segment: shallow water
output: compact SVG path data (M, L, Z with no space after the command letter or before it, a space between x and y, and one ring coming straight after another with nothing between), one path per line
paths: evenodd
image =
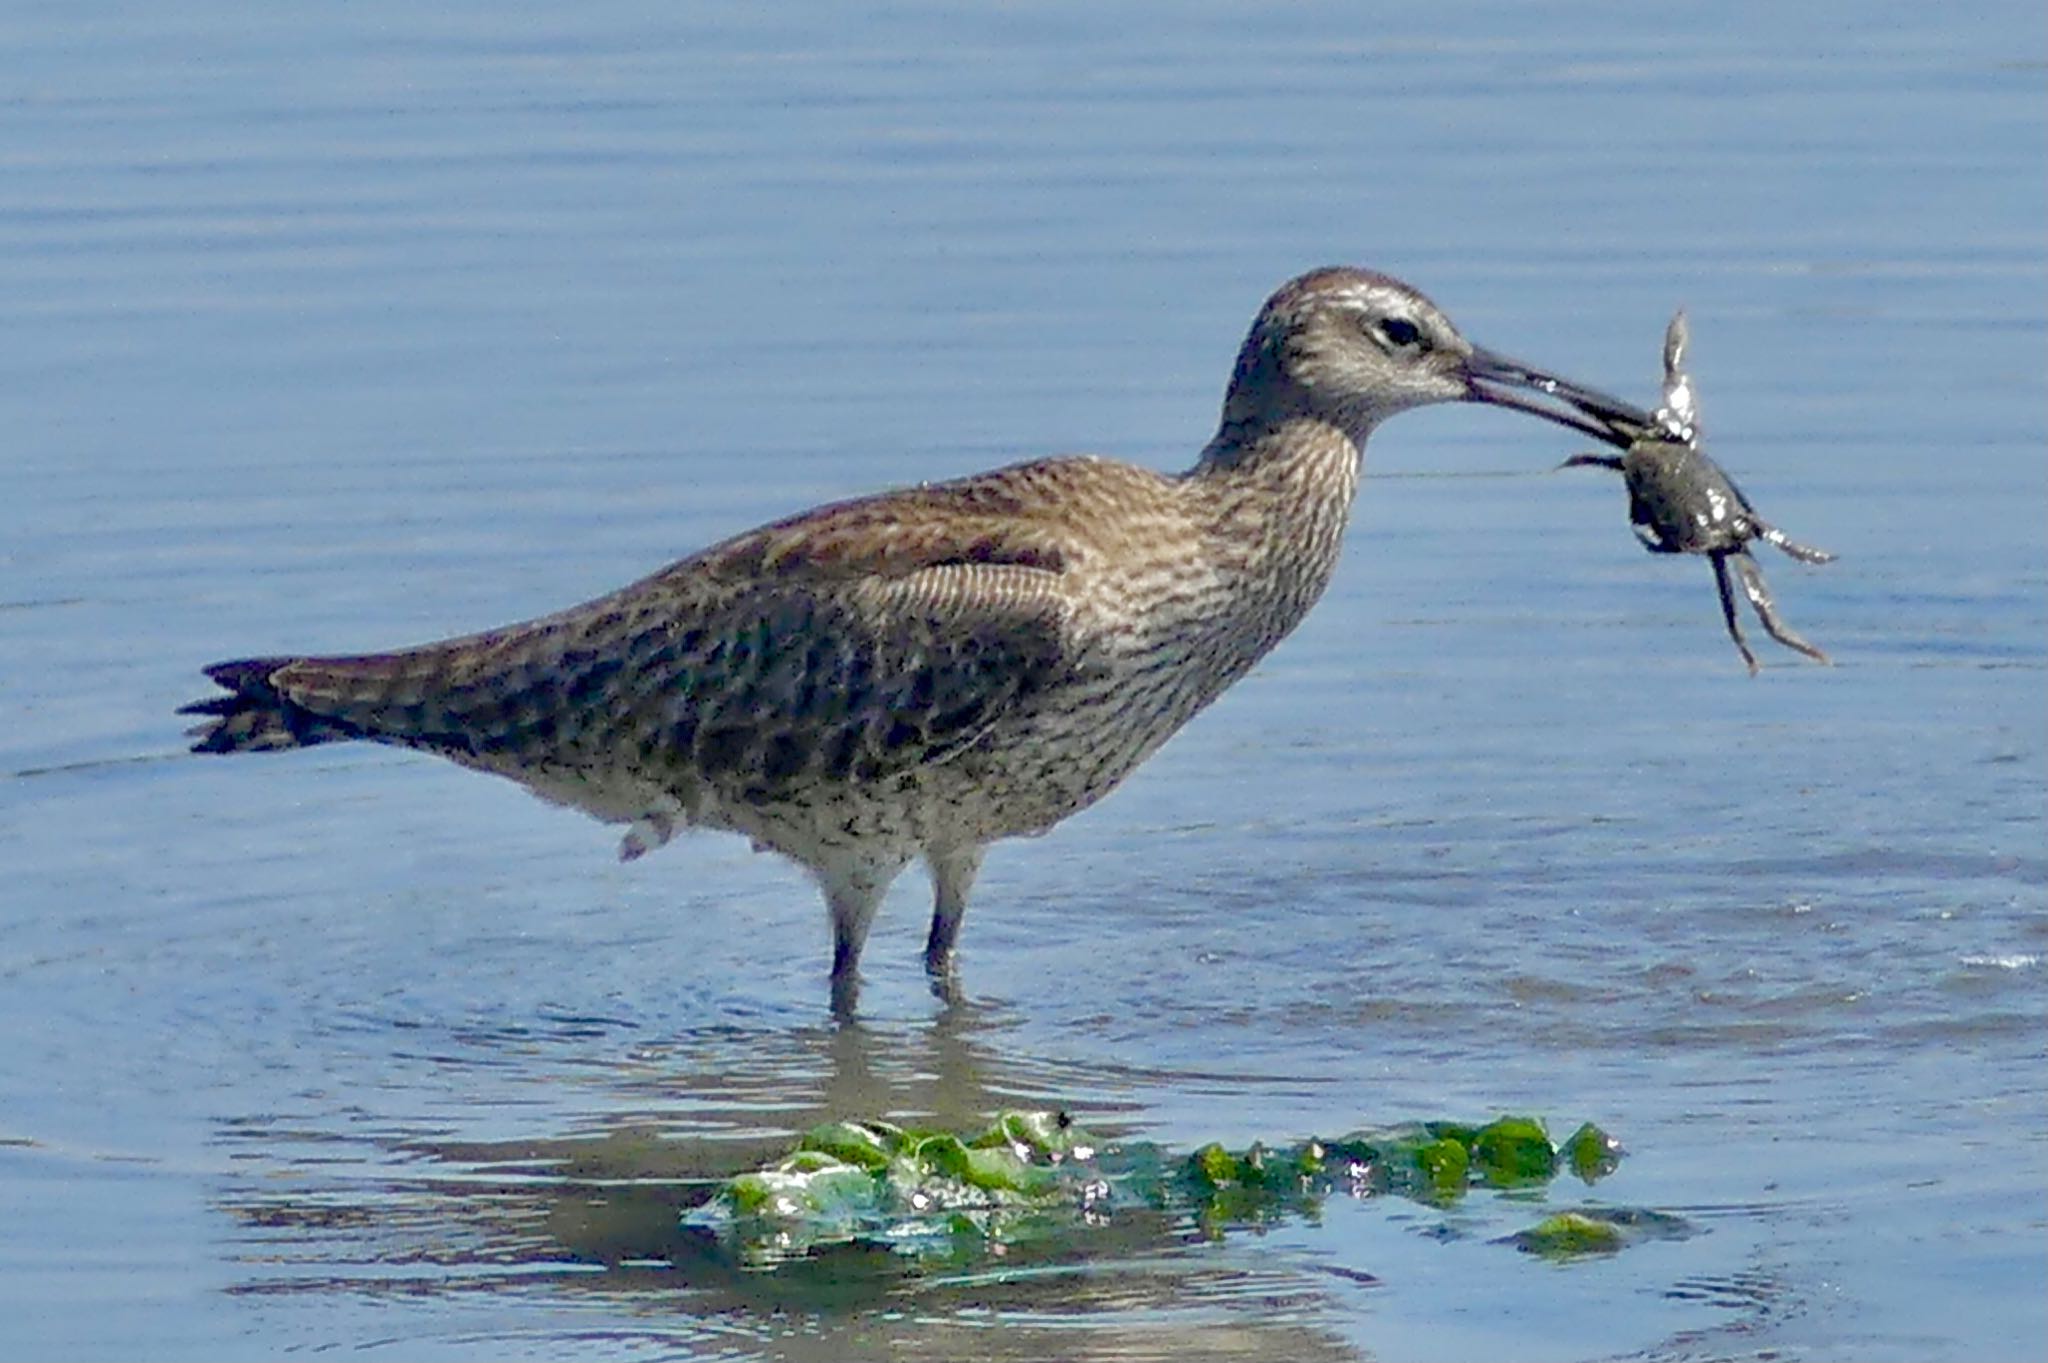
M1973 1357L2036 1354L2048 1336L2043 635L2043 33L2031 6L1744 6L1655 16L1625 5L1359 15L1346 7L889 9L856 26L825 5L703 20L618 4L435 15L381 2L270 16L207 4L15 7L0 16L0 487L0 871L0 1354L235 1358L334 1348L387 1357ZM1096 811L992 855L964 939L969 1007L941 1010L921 981L922 887L905 878L871 942L859 1025L827 1017L823 913L795 872L714 836L620 867L613 833L431 760L344 747L223 763L184 757L172 708L200 693L199 665L247 653L375 647L495 624L582 599L731 531L826 498L1081 447L1170 468L1201 444L1241 329L1281 277L1331 259L1373 264L1421 284L1484 343L1648 400L1664 317L1683 302L1715 453L1789 533L1842 554L1826 569L1765 562L1788 620L1838 659L1824 670L1773 648L1751 682L1721 633L1706 565L1641 554L1611 478L1550 471L1570 440L1498 412L1424 412L1380 433L1339 581L1297 636ZM1597 1187L1471 1196L1446 1213L1384 1199L1208 1241L1191 1225L1126 1220L1047 1262L961 1277L875 1265L828 1285L730 1273L676 1230L676 1210L827 1113L960 1123L1039 1103L1178 1148L1518 1110L1614 1130L1631 1156ZM1681 1213L1705 1233L1561 1266L1490 1243L1554 1207L1587 1200Z

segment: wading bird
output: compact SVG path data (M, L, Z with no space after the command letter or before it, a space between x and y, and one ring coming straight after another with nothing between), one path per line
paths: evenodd
M940 995L952 997L954 945L985 848L996 839L1040 833L1100 799L1294 629L1330 583L1371 433L1386 417L1432 403L1479 402L1517 409L1625 448L1653 425L1641 409L1475 347L1416 289L1370 270L1327 267L1286 283L1262 306L1236 359L1217 430L1189 471L1171 475L1095 456L1047 459L821 507L733 537L601 598L529 622L385 653L234 660L205 669L225 693L193 704L195 752L236 753L359 739L417 749L514 780L543 797L627 826L619 855L634 859L688 827L732 830L807 867L821 888L833 929L833 1006L853 1010L860 952L882 895L910 860L924 858L936 893L924 962Z

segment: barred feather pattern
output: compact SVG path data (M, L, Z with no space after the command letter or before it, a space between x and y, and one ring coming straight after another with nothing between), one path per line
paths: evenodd
M1312 433L1323 454L1313 472L1277 460L1262 484L1193 475L1173 477L1099 458L1060 458L828 507L728 541L619 592L537 621L384 654L233 661L208 670L230 693L190 708L215 717L195 731L200 751L262 751L355 737L428 751L521 782L544 796L635 827L623 851L634 856L687 824L731 829L811 863L836 844L884 844L890 856L1041 831L1103 796L1294 627L1325 586L1336 560L1359 455L1340 431ZM1328 509L1302 520L1275 514L1271 497L1308 495Z
M814 872L833 918L835 1005L883 891L909 859L925 858L937 889L926 966L943 976L984 846L998 839L1041 832L1100 799L1294 629L1330 583L1360 478L1365 437L1382 418L1413 406L1475 397L1466 366L1476 353L1425 297L1380 274L1339 268L1305 274L1268 299L1239 353L1216 435L1190 471L1172 475L1097 457L1060 457L830 505L741 534L597 600L522 624L379 654L234 660L207 669L223 693L192 704L199 752L275 750L355 738L421 750L516 781L542 796L627 826L620 855L635 858L689 826L735 831Z

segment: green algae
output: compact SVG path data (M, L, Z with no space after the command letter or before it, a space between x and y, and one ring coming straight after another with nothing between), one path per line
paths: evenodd
M1623 1151L1619 1142L1592 1122L1581 1125L1560 1147L1559 1152L1576 1176L1589 1185L1614 1172L1621 1160Z
M826 1123L805 1133L790 1156L724 1181L709 1203L687 1215L684 1223L712 1232L750 1262L773 1263L837 1244L869 1244L919 1258L957 1258L1037 1232L1040 1221L1070 1213L1084 1197L1090 1180L1079 1172L1093 1159L1092 1142L1059 1113L1005 1113L989 1128L966 1139L953 1132L911 1130L883 1121Z
M1680 1239L1692 1234L1690 1223L1675 1215L1638 1208L1585 1207L1561 1211L1524 1230L1501 1238L1494 1243L1509 1245L1531 1255L1555 1261L1567 1261L1592 1256L1610 1255L1641 1241Z
M1290 1217L1315 1218L1328 1198L1395 1196L1433 1207L1445 1207L1478 1189L1540 1189L1566 1167L1589 1183L1613 1171L1623 1152L1614 1138L1587 1122L1559 1147L1536 1118L1506 1115L1480 1125L1437 1120L1363 1129L1333 1139L1233 1149L1215 1141L1180 1156L1147 1141L1103 1143L1060 1112L1003 1112L983 1131L964 1133L912 1129L881 1121L834 1121L807 1130L789 1156L723 1181L708 1203L685 1214L684 1225L709 1234L747 1265L765 1268L839 1246L861 1246L924 1263L972 1264L1023 1245L1067 1243L1121 1214L1162 1214L1210 1237ZM1560 1213L1507 1241L1528 1252L1555 1259L1614 1252L1649 1228L1666 1231L1649 1213L1608 1213L1593 1209Z
M1566 1257L1596 1253L1615 1253L1623 1246L1620 1229L1609 1222L1598 1220L1577 1212L1564 1212L1551 1216L1533 1227L1506 1238L1506 1242L1524 1251L1546 1257Z
M1442 1137L1417 1148L1414 1153L1415 1162L1428 1186L1438 1194L1449 1195L1461 1192L1468 1184L1471 1166L1471 1153L1467 1145L1451 1137Z
M1541 1123L1533 1118L1503 1116L1474 1132L1470 1146L1473 1166L1487 1183L1501 1187L1517 1187L1548 1182L1557 1173L1558 1153Z

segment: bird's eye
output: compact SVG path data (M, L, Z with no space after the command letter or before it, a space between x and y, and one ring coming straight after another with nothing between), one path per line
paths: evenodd
M1424 342L1423 332L1417 323L1405 317L1388 317L1380 320L1377 325L1378 337L1392 349L1407 349L1421 346Z

